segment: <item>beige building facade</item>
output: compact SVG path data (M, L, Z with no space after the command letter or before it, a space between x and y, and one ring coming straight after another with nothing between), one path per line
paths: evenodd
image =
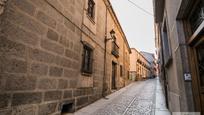
M155 78L157 75L156 71L157 72L156 66L156 62L155 55L152 53L141 51L140 53L144 56L147 61L148 59L149 64L147 64L148 68L150 69L150 73L148 77L147 75L148 78Z
M130 73L131 79L134 80L132 81L145 79L150 76L150 64L144 56L138 51L135 48L131 48L130 61Z
M204 4L203 0L154 0L155 24L155 32L156 37L155 41L157 49L158 60L159 68L159 74L161 81L163 85L164 92L166 96L166 101L170 111L173 112L201 112L202 115L204 114L204 92L203 87L204 82L203 71L204 71L203 66L204 65L203 60L204 59L203 48L204 41L203 37L204 23L204 9L203 11Z
M130 49L125 36L114 12L109 1L105 0L62 0L58 1L54 0L0 0L0 72L0 114L8 114L14 115L18 114L25 115L31 114L40 115L49 115L47 114L57 115L64 114L75 111L91 103L105 95L111 93L112 89L118 89L128 84L129 57ZM115 74L115 85L113 88L113 74ZM120 67L121 67L123 71L120 77ZM110 36L111 29L112 31L111 35L115 36ZM112 40L106 40L110 38Z
M111 93L111 91L122 88L130 83L129 74L129 69L130 64L129 55L131 51L125 35L116 16L112 7L110 3L109 2L110 7L108 7L107 12L107 18L106 41L106 65L105 85L104 90L106 95L107 94ZM114 33L114 35L111 34Z

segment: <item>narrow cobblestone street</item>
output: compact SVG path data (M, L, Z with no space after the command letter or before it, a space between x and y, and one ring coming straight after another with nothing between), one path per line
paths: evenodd
M124 115L170 115L169 111L167 110L165 106L164 99L160 85L158 78L154 79L144 81L140 81L133 83L126 87L108 96L107 95L107 99L102 99L74 113L74 115Z

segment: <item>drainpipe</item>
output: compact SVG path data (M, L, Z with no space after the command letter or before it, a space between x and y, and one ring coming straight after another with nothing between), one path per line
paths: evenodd
M106 49L107 45L107 41L106 43L107 35L107 11L108 7L105 1L106 0L104 0L106 7L106 13L105 26L105 34L104 45L105 43L104 48L104 71L103 82L102 93L102 97L107 98L105 97L106 93L105 95L106 91L106 86L105 88L106 84L106 69L107 63L106 65L106 60L107 56L106 58L107 52L107 47Z

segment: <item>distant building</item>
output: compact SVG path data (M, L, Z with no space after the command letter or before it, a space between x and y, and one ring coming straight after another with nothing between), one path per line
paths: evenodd
M157 74L155 73L157 72L156 67L156 60L154 54L152 53L145 52L141 51L140 53L147 59L150 64L149 66L150 70L150 76L147 77L156 77Z
M130 61L130 76L133 81L138 80L140 80L148 78L150 75L150 64L146 58L139 52L134 48L131 48Z

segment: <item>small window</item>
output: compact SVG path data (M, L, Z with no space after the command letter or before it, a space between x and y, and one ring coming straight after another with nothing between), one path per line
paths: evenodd
M85 73L91 74L92 72L92 68L93 60L92 56L93 58L93 49L86 45L84 45L83 54L82 68L82 72Z
M94 18L94 16L95 10L94 12L95 8L95 4L93 0L88 0L88 5L87 14L89 17Z

